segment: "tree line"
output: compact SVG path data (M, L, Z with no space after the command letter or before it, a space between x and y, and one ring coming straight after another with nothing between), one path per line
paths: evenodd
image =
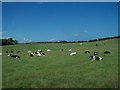
M19 44L19 42L18 41L13 39L14 38L9 38L7 39L0 39L0 45L12 45Z
M115 37L111 37L101 38L96 39L85 41L70 41L62 40L58 42L58 41L45 42L32 42L35 43L77 43L90 42L100 41L105 40L111 39L120 38L120 36L113 36ZM28 44L33 44L31 43L25 43Z
M111 37L101 38L96 39L85 41L70 41L62 40L58 42L58 41L44 42L35 42L23 43L26 44L39 43L77 43L90 42L100 41L105 40L111 39L120 38L120 36L113 36L115 37ZM10 38L6 39L0 39L0 46L3 45L12 45L19 44L19 42L18 41L13 39L14 38Z

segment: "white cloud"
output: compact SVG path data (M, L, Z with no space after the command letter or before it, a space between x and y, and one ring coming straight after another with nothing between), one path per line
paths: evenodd
M26 43L27 42L31 42L32 40L31 39L23 38L23 41L20 41Z
M47 41L55 41L57 39L53 38L49 40Z
M6 37L6 39L11 38L13 37Z

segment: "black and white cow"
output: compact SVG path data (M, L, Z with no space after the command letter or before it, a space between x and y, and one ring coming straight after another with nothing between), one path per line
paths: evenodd
M45 54L41 49L35 52L31 52L30 55L31 56L45 56Z
M103 58L98 56L92 55L88 57L91 59L92 59L92 61L96 60L100 61L98 60L103 60Z
M40 50L37 51L40 53L44 52L40 49Z
M33 56L41 56L41 53L37 52L33 52Z
M16 58L20 58L20 56L16 55L9 54L8 56L18 59Z
M44 56L45 56L45 53L44 52L40 53Z
M98 52L94 52L94 55L98 55Z

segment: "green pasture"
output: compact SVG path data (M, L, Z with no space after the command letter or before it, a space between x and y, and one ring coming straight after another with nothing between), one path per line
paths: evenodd
M2 49L2 87L5 88L117 88L118 86L118 39L112 39L110 40L101 41L93 42L87 42L80 45L80 43L52 43L32 44L25 44L13 45L3 46ZM28 53L28 51L38 51L36 50L41 49L45 52L46 56L36 57L30 57ZM92 56L94 51L98 52L100 56L104 58L102 61L92 61L88 58L91 54ZM15 55L16 54L17 54L16 52L20 50L22 52L17 55L20 55L21 57L20 59L16 59L14 58L8 57L6 51L10 51L13 50ZM70 55L69 49L71 48L73 52L77 52L78 53L74 56L70 56L69 53ZM105 51L109 51L112 53L108 55L103 54L104 50ZM92 53L88 54L84 54L84 50L88 50ZM46 51L47 49L51 49L51 53ZM95 45L97 42L98 46L96 47ZM63 51L60 50L63 49Z

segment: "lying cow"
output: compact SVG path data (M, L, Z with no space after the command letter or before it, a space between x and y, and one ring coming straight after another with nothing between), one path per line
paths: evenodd
M20 56L16 55L9 54L8 56L18 59L16 58L20 58Z
M110 54L110 51L105 51L104 54Z
M47 52L50 52L52 50L48 49L47 48Z
M98 55L98 52L94 52L94 55Z
M98 56L92 55L88 58L92 59L92 61L97 60L103 60L103 58Z
M31 54L30 52L30 56L43 56L41 54L36 52L32 52Z
M90 53L90 51L86 51L83 53L88 54Z
M72 56L76 55L76 52L72 52L74 53L70 53L70 56Z
M45 53L41 50L36 51L38 52L32 52L31 51L30 56L45 56Z

